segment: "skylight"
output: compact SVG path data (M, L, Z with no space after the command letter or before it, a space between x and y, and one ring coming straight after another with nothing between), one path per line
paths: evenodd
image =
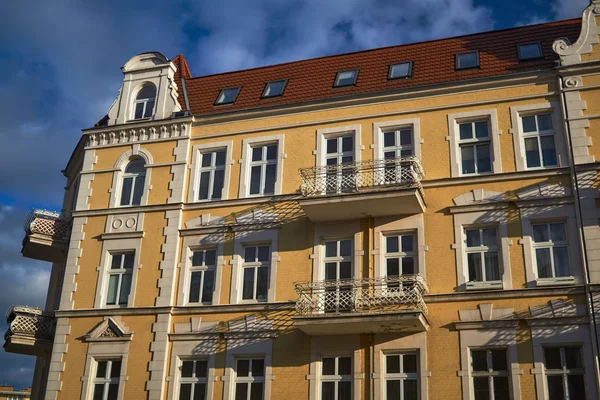
M265 87L261 97L265 98L268 97L274 97L283 95L284 90L287 84L287 80L281 80L277 81L274 81L267 83Z
M335 82L334 83L334 87L350 86L355 84L356 82L359 70L357 68L353 70L339 71L336 76Z
M472 52L457 53L455 57L455 66L456 70L464 69L475 68L479 67L479 55L478 51L470 51Z
M390 65L388 75L389 80L393 79L404 78L411 76L412 70L412 62L409 61L407 62L398 63Z
M519 60L527 60L538 59L543 57L541 46L539 42L534 43L530 43L526 44L518 45L518 56Z
M233 87L235 88L230 88L222 89L214 104L217 105L230 104L234 103L238 95L241 88L242 87Z

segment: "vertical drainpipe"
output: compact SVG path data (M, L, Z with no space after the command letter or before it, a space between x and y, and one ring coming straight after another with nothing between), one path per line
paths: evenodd
M574 198L575 202L576 218L578 229L580 250L582 255L584 282L587 311L590 316L589 320L595 371L596 378L595 380L597 393L600 393L600 367L598 361L599 344L596 329L596 320L593 297L591 290L591 284L588 259L583 219L580 200L580 194L578 178L575 168L573 149L568 109L566 105L566 95L564 89L564 78L559 74L557 78L564 124L567 140L567 146L569 153L569 162L570 176L575 190L575 194Z

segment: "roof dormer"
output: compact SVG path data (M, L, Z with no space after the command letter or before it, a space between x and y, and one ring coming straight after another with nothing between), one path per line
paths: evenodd
M149 52L136 55L132 58L121 68L124 75L123 85L120 89L117 98L108 112L108 125L122 124L133 121L154 120L169 118L174 113L182 110L178 100L178 87L175 80L176 66L162 54L158 52Z

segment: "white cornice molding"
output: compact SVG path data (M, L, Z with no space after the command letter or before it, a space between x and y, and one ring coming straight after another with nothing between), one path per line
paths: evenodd
M192 126L191 119L182 120L178 119L163 120L148 124L120 125L87 132L88 139L86 145L86 149L144 142L148 142L166 140L176 140L189 138Z

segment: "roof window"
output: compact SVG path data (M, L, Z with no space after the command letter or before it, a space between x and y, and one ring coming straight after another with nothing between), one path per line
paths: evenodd
M284 90L287 84L287 80L279 80L277 81L272 81L267 83L265 87L261 96L263 98L274 97L283 95Z
M410 77L412 73L412 61L403 62L390 65L388 73L388 80L403 78Z
M220 93L215 101L214 105L234 104L232 103L234 103L241 89L241 87L233 87L235 88L230 88L222 89Z
M518 60L532 60L542 58L543 56L541 45L538 41L534 43L522 44L518 45Z
M334 87L339 87L355 85L359 71L359 69L354 69L352 70L339 71L336 76L334 84Z
M457 53L455 56L455 69L458 70L474 68L478 68L480 66L479 61L479 51L472 51L471 52Z

